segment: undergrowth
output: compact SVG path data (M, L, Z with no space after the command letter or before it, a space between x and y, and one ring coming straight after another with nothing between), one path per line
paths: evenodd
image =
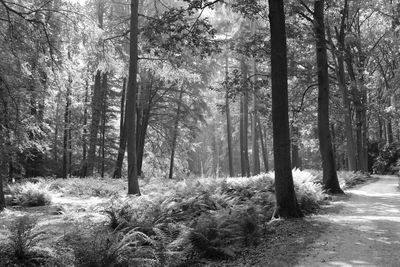
M25 215L17 218L7 226L10 234L8 238L9 242L3 245L0 257L0 265L5 266L42 266L46 261L49 256L38 248L38 243L44 239L44 232L37 230L37 219L27 215Z
M7 205L12 206L24 206L28 207L43 206L51 204L51 199L49 193L49 187L44 181L40 181L36 183L28 182L18 184L9 185L9 191L10 195L6 197Z
M275 206L275 193L273 172L248 178L204 179L174 181L150 182L142 186L143 196L123 196L126 190L125 181L106 179L72 179L49 181L38 181L39 188L48 183L47 190L75 196L88 196L111 197L110 205L102 210L108 216L107 225L91 225L81 222L74 231L65 234L64 245L72 253L73 266L186 266L197 263L200 258L213 259L232 259L246 247L256 245L263 239L268 239L271 232L267 229ZM308 214L317 212L321 204L327 199L327 195L323 192L321 180L322 176L321 172L293 170L294 185L298 201L303 213ZM338 172L342 188L365 180L365 176L356 173ZM14 192L22 192L16 186Z

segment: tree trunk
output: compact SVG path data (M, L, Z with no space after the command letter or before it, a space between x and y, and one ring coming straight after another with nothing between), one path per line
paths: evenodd
M301 160L299 154L299 140L300 136L299 130L297 126L292 126L292 140L291 144L292 160L292 168L296 168L301 169Z
M102 85L101 83L102 88L102 99L101 128L101 177L104 178L105 168L105 145L106 133L107 113L107 109L108 79L108 74L107 72L102 74Z
M3 186L4 177L2 173L0 173L0 212L3 211L6 206L5 199L4 195ZM3 157L0 162L1 165L3 165L2 168L5 167L5 162L4 157Z
M226 86L225 101L226 112L227 126L227 132L228 152L229 177L234 177L233 158L232 136L232 126L230 112L230 107L228 89ZM229 61L228 56L226 56L225 61L225 79L227 82L228 78L228 74L229 70L228 61Z
M179 94L179 100L177 108L177 112L173 130L173 134L171 148L170 166L169 173L169 179L172 179L173 177L174 159L175 155L176 145L178 134L178 130L179 122L181 114L181 104L183 97L184 90L183 87L182 87Z
M353 135L352 123L351 118L351 112L349 96L346 83L343 54L345 53L345 33L346 19L348 15L348 2L349 1L345 0L344 7L342 11L342 16L340 30L339 32L336 32L336 38L338 42L338 50L336 54L334 50L335 49L331 49L332 56L334 60L335 66L335 70L338 82L338 84L342 97L342 101L344 120L344 124L346 140L346 151L348 159L348 170L353 171L357 170L356 162L355 147ZM329 40L332 45L333 43L331 36L329 26L327 30Z
M324 189L329 192L334 194L343 192L340 187L338 180L336 169L335 160L333 152L331 139L329 119L329 81L326 44L325 36L324 15L324 0L316 0L314 3L314 29L316 40L317 67L318 71L318 130L320 146L320 151L322 159L323 177L323 181Z
M124 117L125 111L126 83L126 78L123 78L123 83L121 95L120 110L120 121L119 142L119 146L117 158L113 175L113 178L121 178L122 174L122 168L126 147L126 139L125 126L125 122Z
M257 121L259 134L260 138L262 153L262 155L264 167L265 172L267 172L269 171L268 158L268 154L266 142L267 141L266 139L264 143L264 140L261 122L259 117L257 117Z
M130 34L130 54L129 77L127 92L127 103L125 119L126 121L126 128L128 151L128 194L135 194L140 195L140 191L139 186L137 172L137 146L136 148L137 140L136 124L137 102L137 73L138 65L137 67L138 55L138 0L131 0L131 11Z
M268 0L269 6L269 14L271 37L271 69L272 91L272 107L273 137L275 172L276 208L275 207L274 218L281 217L287 218L292 217L302 217L303 215L299 207L295 193L291 168L290 149L289 121L288 114L288 94L287 71L287 47L286 42L285 19L283 0Z
M69 169L69 155L68 150L70 141L69 139L70 135L69 130L70 132L70 120L69 122L70 116L70 107L71 103L70 90L70 83L67 87L66 98L66 102L64 116L64 125L63 146L63 157L62 174L62 178L66 178L68 177Z
M85 164L87 160L87 138L88 130L87 132L88 118L88 109L87 107L89 99L89 86L88 81L86 81L85 94L84 106L83 123L83 127L82 146L82 163L81 177L86 177L87 175L87 164Z
M243 133L243 141L242 139L243 145L244 167L245 173L247 177L250 177L250 166L249 162L248 145L248 124L249 113L248 108L249 96L249 92L247 84L248 68L245 62L243 56L240 63L241 64L242 78L243 100L243 129L242 127Z
M260 164L258 139L259 139L257 128L257 119L258 115L257 110L257 89L256 85L257 79L257 70L256 61L254 57L252 59L253 81L252 92L253 92L252 97L253 95L253 106L252 110L253 115L251 123L252 123L252 145L253 167L253 175L258 175L260 172ZM256 30L256 22L253 20L251 23L251 28L253 37L255 36Z
M102 71L98 70L95 76L95 81L93 89L92 105L92 116L89 133L89 146L87 162L87 175L93 177L96 154L96 148L98 140L99 122L100 124L101 114L102 93L101 90L101 72Z
M245 157L244 138L244 121L243 102L243 94L240 94L240 123L239 121L240 126L239 133L240 149L240 153L241 171L241 176L244 177L246 176L246 164Z

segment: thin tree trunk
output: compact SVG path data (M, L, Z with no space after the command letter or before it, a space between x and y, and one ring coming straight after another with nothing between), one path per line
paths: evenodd
M229 177L234 177L233 158L232 136L232 127L230 111L229 95L227 86L226 84L225 102L226 112L227 128L227 132L228 152ZM227 81L228 78L229 68L228 64L229 60L227 55L226 54L225 63L225 80Z
M89 92L89 85L88 81L86 81L84 106L83 123L83 128L82 147L82 163L81 177L86 177L87 175L87 163L86 165L87 157L87 137L88 133L87 129L88 121L88 110Z
M339 184L336 170L335 159L333 152L331 139L329 119L329 81L326 44L325 36L324 17L324 0L316 0L314 3L314 28L316 40L316 51L317 57L318 79L318 130L320 146L320 151L322 159L323 177L323 184L325 190L331 193L343 193Z
M0 212L3 211L6 206L5 199L4 195L3 186L4 177L2 173L0 171ZM5 162L4 158L3 157L0 162L3 166L2 167L3 170L5 166L4 162Z
M339 32L336 32L336 36L338 43L339 48L336 54L333 48L331 50L335 65L335 70L339 86L340 91L342 95L342 100L344 120L344 124L346 140L346 152L347 152L349 171L356 171L357 168L356 163L355 146L354 142L352 125L351 116L351 112L349 96L347 88L345 75L344 64L344 60L343 55L345 51L345 33L346 19L348 15L348 2L349 1L345 0L344 7L342 11L342 16L340 30ZM329 40L332 45L333 43L331 36L329 26L327 30Z
M295 193L291 167L290 150L289 118L288 113L288 94L287 71L287 47L286 42L285 19L283 0L269 0L269 14L271 37L271 69L272 91L272 112L275 173L276 207L273 217L302 217L303 215L299 207Z
M89 135L89 146L87 162L87 175L93 177L96 154L96 148L98 141L98 137L99 125L101 117L101 105L102 101L101 82L101 72L102 71L98 70L95 76L95 81L93 89L92 105L92 118L90 126Z
M126 141L125 124L124 113L125 115L125 111L126 83L126 78L123 78L123 83L121 95L120 110L120 123L119 142L119 146L117 158L113 175L113 178L121 178L122 174L122 168L126 147Z
M245 157L244 138L244 121L243 102L243 94L240 94L240 123L239 121L240 126L239 133L240 149L240 153L241 171L241 176L244 177L246 176L246 164Z
M177 112L173 130L173 134L171 148L170 166L169 173L169 179L173 179L174 159L175 155L176 145L178 135L179 119L180 121L181 111L181 104L183 97L184 90L183 87L182 87L179 94L179 99L177 108Z
M245 62L243 57L242 56L241 62L242 80L243 98L243 129L242 127L243 133L243 148L244 164L245 172L247 177L250 177L250 167L248 149L248 127L249 121L248 123L249 113L248 109L249 95L247 83L248 69L246 62L245 64Z
M63 147L63 157L62 174L62 178L67 178L69 171L69 156L68 151L69 145L68 147L69 139L69 135L70 123L69 119L70 117L69 115L71 102L70 95L70 84L67 88L66 97L66 102L64 116L64 126Z
M138 155L137 159L138 171L138 175L141 176L143 175L142 170L144 151L145 142L150 116L150 111L149 104L150 106L149 102L146 107L144 107L142 112L141 119L140 127L138 130Z
M125 118L127 130L128 160L128 194L135 194L140 195L140 191L139 186L137 172L137 149L136 144L137 140L136 124L137 116L137 82L138 40L138 0L131 0L131 11L130 34L130 54L129 77L127 95L127 105Z
M257 121L259 134L260 138L262 153L262 155L264 167L265 172L267 172L269 171L268 158L268 153L266 143L266 139L264 143L264 137L261 124L260 119L261 118L257 117Z
M105 143L106 133L107 113L107 104L108 84L108 75L107 73L103 73L102 78L102 85L101 83L102 89L102 112L101 117L102 115L101 122L101 177L104 178L105 170Z
M252 93L253 101L253 115L251 123L252 123L252 145L253 167L253 175L258 175L260 172L260 165L258 138L259 139L257 128L257 116L258 118L257 109L257 96L256 92L257 88L256 86L257 78L257 70L256 61L254 57L252 59L253 82L252 90L253 94ZM255 36L256 30L256 22L253 20L251 24L252 35Z

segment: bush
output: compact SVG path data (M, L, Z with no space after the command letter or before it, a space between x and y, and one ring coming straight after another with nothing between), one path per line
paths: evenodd
M343 171L339 171L337 172L338 174L339 182L342 189L345 189L353 187L356 185L364 183L370 179L370 175L359 172Z
M375 160L372 168L374 173L381 174L395 174L398 170L397 166L396 165L397 162L400 158L400 144L398 143L391 143L393 144L386 145L382 148L378 156Z
M126 192L126 183L119 179L104 178L104 179L95 178L91 177L92 178L79 178L59 179L51 180L49 181L50 185L49 189L55 191L61 192L61 193L73 196L83 196L106 197L112 197L122 193Z
M10 190L11 196L7 198L7 205L14 206L16 205L29 207L42 206L48 205L52 202L49 194L49 186L45 182L41 181L36 183L28 182L20 184L10 185Z
M161 242L151 238L139 230L133 229L132 230L124 229L120 231L110 231L101 226L91 226L89 227L77 227L75 231L65 235L64 239L68 247L71 248L74 256L74 266L124 266L166 266L166 264L160 265L160 262L166 263L165 256L163 261L156 244Z
M43 238L44 232L36 231L37 219L26 215L19 217L8 226L10 234L8 239L9 243L4 244L1 251L2 255L0 255L0 265L5 266L41 266L46 263L48 259L48 255L42 251L40 251L37 245Z

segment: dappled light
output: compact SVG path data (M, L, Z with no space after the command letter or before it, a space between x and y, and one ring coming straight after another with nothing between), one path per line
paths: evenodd
M300 260L300 266L307 266L320 264L326 266L398 266L400 263L399 257L393 257L400 249L400 193L398 190L398 182L399 178L396 176L380 176L378 182L372 183L359 188L350 190L346 192L349 196L347 200L343 201L334 202L336 213L331 213L317 216L319 220L332 223L320 240L309 247L312 252L312 257Z

